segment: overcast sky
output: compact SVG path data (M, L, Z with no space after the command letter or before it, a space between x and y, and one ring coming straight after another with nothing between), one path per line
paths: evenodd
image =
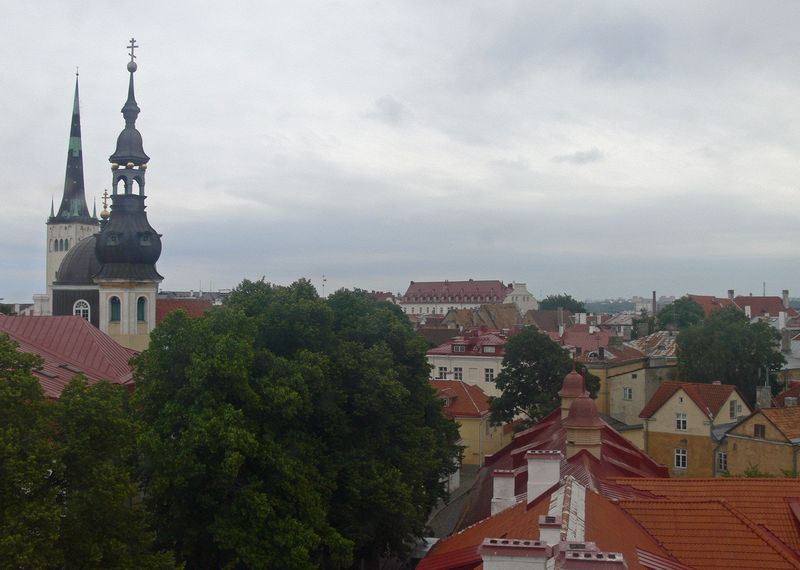
M800 230L800 2L627 2L447 1L65 2L0 0L0 191L2 195L0 298L23 303L45 288L46 221L52 196L58 205L63 188L75 66L79 66L86 194L90 204L112 181L108 160L123 122L120 110L127 94L126 45L132 34L139 44L135 94L142 111L137 124L151 159L147 175L149 220L164 237L159 266L164 289L230 288L246 277L285 284L304 276L319 286L326 275L326 293L340 287L404 291L410 280L500 279L526 282L536 296L565 291L579 298L660 294L747 292L779 294L784 287L800 297L798 234Z

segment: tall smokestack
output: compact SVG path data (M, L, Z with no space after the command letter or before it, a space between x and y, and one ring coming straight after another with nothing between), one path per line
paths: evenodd
M652 291L652 315L655 316L657 312L657 308L656 291Z
M789 290L785 288L782 292L782 297L784 310L789 308Z

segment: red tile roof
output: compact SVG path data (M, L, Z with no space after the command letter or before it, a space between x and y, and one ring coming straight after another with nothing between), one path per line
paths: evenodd
M37 354L44 359L43 366L34 372L48 398L58 398L66 385L79 373L83 373L91 383L104 380L119 384L132 383L132 373L127 361L137 352L124 347L80 317L74 316L0 316L0 334L4 333L18 343L20 351Z
M406 293L401 297L401 302L435 302L439 300L445 303L451 296L454 302L503 302L507 294L513 290L513 286L507 286L498 280L470 280L464 281L451 281L417 282L411 281Z
M477 418L487 415L489 411L488 397L480 387L455 380L430 380L431 384L437 393L437 397L449 400L442 411L448 417L452 419L459 418Z
M727 306L735 306L735 304L730 298L721 298L713 296L688 294L687 296L701 306L704 311L705 317L709 317L713 312Z
M797 316L798 312L794 309L784 307L782 298L777 296L750 296L735 296L734 301L744 312L745 308L749 305L752 317L764 316L766 314L773 317L778 317L780 312L786 312L790 316Z
M605 330L596 331L591 333L587 330L581 330L581 328L587 329L588 325L575 325L565 331L561 338L562 345L580 348L582 353L587 352L595 351L602 347L607 347L611 338L616 335L611 331Z
M800 381L796 380L789 381L789 386L783 391L773 398L773 407L785 407L785 398L789 397L800 398Z
M201 316L213 307L212 302L206 299L186 298L158 298L156 304L156 324L158 324L169 314L177 310L184 310L188 316L193 318Z
M489 516L491 510L492 484L491 472L495 469L512 469L516 472L515 485L517 496L526 493L527 469L525 454L528 450L559 450L566 454L566 430L562 423L560 408L557 409L534 426L518 433L508 445L486 459L486 465L479 471L473 492L473 500L464 518L465 524L470 524ZM562 462L561 476L571 475L582 484L592 489L602 488L605 480L615 477L667 477L669 471L605 423L601 430L602 452L600 461L588 452L581 452Z
M800 407L765 408L760 410L760 413L768 419L783 435L788 440L800 438Z
M476 331L472 336L458 336L454 337L437 347L427 351L428 355L474 356L495 357L503 357L505 353L504 349L507 338L505 334L499 331L495 331L480 333ZM453 349L454 345L462 346L466 347L463 352L455 352ZM494 347L494 352L487 352L485 347Z
M742 402L747 402L734 385L710 384L667 381L661 384L655 393L638 415L642 418L651 418L677 391L682 389L692 400L705 415L711 418L715 417L732 393L736 392Z

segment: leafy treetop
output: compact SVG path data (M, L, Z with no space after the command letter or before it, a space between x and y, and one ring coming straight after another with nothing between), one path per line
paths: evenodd
M560 307L573 313L582 313L586 312L586 308L583 302L578 301L568 294L563 293L561 294L549 295L539 302L540 309L556 309Z

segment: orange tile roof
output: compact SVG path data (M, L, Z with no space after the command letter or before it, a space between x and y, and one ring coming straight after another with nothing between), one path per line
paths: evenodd
M429 570L478 568L482 563L478 548L485 538L510 538L527 539L538 538L539 533L538 526L539 516L547 513L549 505L549 495L544 495L543 498L528 505L523 502L497 514L487 518L436 544L429 554L417 565L417 570Z
M759 410L763 415L770 420L775 427L788 439L800 438L800 407L781 407L779 408L766 408Z
M430 380L431 385L436 391L439 398L449 400L442 410L448 418L469 417L476 418L481 417L489 413L488 397L480 387L455 380Z
M592 491L587 491L586 496L585 527L585 537L587 541L595 542L601 550L621 552L630 570L646 568L638 562L637 550L641 550L664 557L669 555L652 536L647 533L638 523L609 499Z
M694 402L705 415L715 417L732 393L736 392L742 401L745 401L734 385L693 383L672 381L666 381L661 384L655 393L638 415L642 418L649 418L659 410L678 390L682 389Z
M621 478L613 480L616 484L651 493L657 498L673 501L711 500L724 501L727 506L736 511L757 525L761 525L796 552L800 552L800 532L797 521L787 500L800 499L800 479L792 478L769 478L765 479L749 478L681 479Z
M705 500L689 501L665 500L640 501L621 501L620 506L629 514L666 549L683 563L699 570L714 570L722 568L744 568L775 569L800 568L800 561L776 541L765 531L721 501Z
M766 314L773 317L778 317L780 312L786 312L790 316L796 316L798 312L794 309L784 307L782 298L777 296L755 296L750 295L746 296L735 296L734 301L743 311L748 305L751 309L751 316L754 317L762 316Z

